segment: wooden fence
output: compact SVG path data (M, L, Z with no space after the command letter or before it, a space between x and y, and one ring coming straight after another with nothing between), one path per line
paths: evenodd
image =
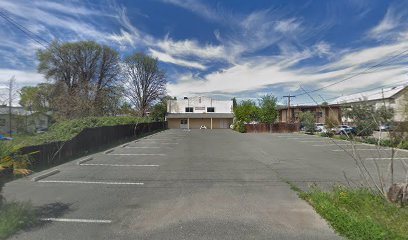
M261 123L257 124L245 124L247 133L257 133L266 132L279 133L298 132L300 129L300 124L298 123L276 123L271 125L269 124L264 124Z
M39 169L60 164L70 160L101 149L107 146L151 132L167 128L167 122L154 122L152 123L144 123L124 125L98 127L85 129L72 139L64 142L55 142L34 146L23 147L20 151L22 154L35 153L31 154L32 158L32 169Z

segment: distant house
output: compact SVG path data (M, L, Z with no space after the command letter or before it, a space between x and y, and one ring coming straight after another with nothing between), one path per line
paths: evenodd
M279 121L286 123L296 123L300 121L299 116L300 112L310 112L314 114L316 123L325 123L327 119L335 120L339 123L341 123L341 109L339 105L300 105L296 106L291 106L288 111L288 107L284 106L279 106Z
M43 129L48 128L49 124L49 115L44 113L28 111L21 107L11 107L11 132L13 133L34 132L39 129ZM0 108L0 134L6 134L10 133L10 110L8 106L1 105Z
M378 109L380 107L385 105L387 107L393 109L394 113L394 121L399 122L403 121L407 121L407 112L404 111L408 102L408 86L396 86L398 87L385 88L381 90L377 90L369 91L364 92L340 97L331 102L332 104L336 104L346 108L350 107L354 104L358 104L364 102L373 106ZM343 118L343 122L348 120Z
M233 102L230 100L226 101L222 100L216 100L208 97L198 96L197 97L187 98L176 100L167 100L167 113L166 118L169 128L175 128L196 129L204 126L208 129L228 128L232 124L234 115L232 110Z

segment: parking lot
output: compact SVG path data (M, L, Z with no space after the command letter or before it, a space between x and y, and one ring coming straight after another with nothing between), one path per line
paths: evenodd
M356 183L360 180L354 162L347 152L351 152L351 146L346 142L299 134L242 134L228 130L166 130L56 167L60 172L33 182L32 178L54 170L47 170L26 178L8 183L4 189L5 198L28 201L41 210L43 224L16 235L11 239L334 239L338 237L307 203L297 197L285 181L289 181L304 189L313 184L328 186L337 183L345 183L344 173ZM362 159L367 162L367 167L375 170L372 161L377 161L382 168L387 169L390 150L358 143L355 148ZM404 178L401 164L397 160L396 167L397 177ZM408 153L399 150L397 158L408 158Z

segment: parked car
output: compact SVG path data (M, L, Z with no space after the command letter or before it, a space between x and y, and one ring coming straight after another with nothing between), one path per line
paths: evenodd
M334 129L334 131L336 134L345 135L356 134L356 129L351 127L347 125L342 125L338 126L338 127Z
M322 123L315 123L315 131L320 132L327 132L327 130L324 124Z

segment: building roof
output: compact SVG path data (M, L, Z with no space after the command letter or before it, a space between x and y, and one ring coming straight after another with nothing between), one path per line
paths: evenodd
M231 113L170 113L166 116L168 119L177 118L232 118L235 116Z
M363 101L369 101L386 99L391 98L406 88L406 86L398 86L396 87L386 88L379 90L375 90L363 92L345 96L340 97L332 101L331 103L338 104L347 103L351 103Z

